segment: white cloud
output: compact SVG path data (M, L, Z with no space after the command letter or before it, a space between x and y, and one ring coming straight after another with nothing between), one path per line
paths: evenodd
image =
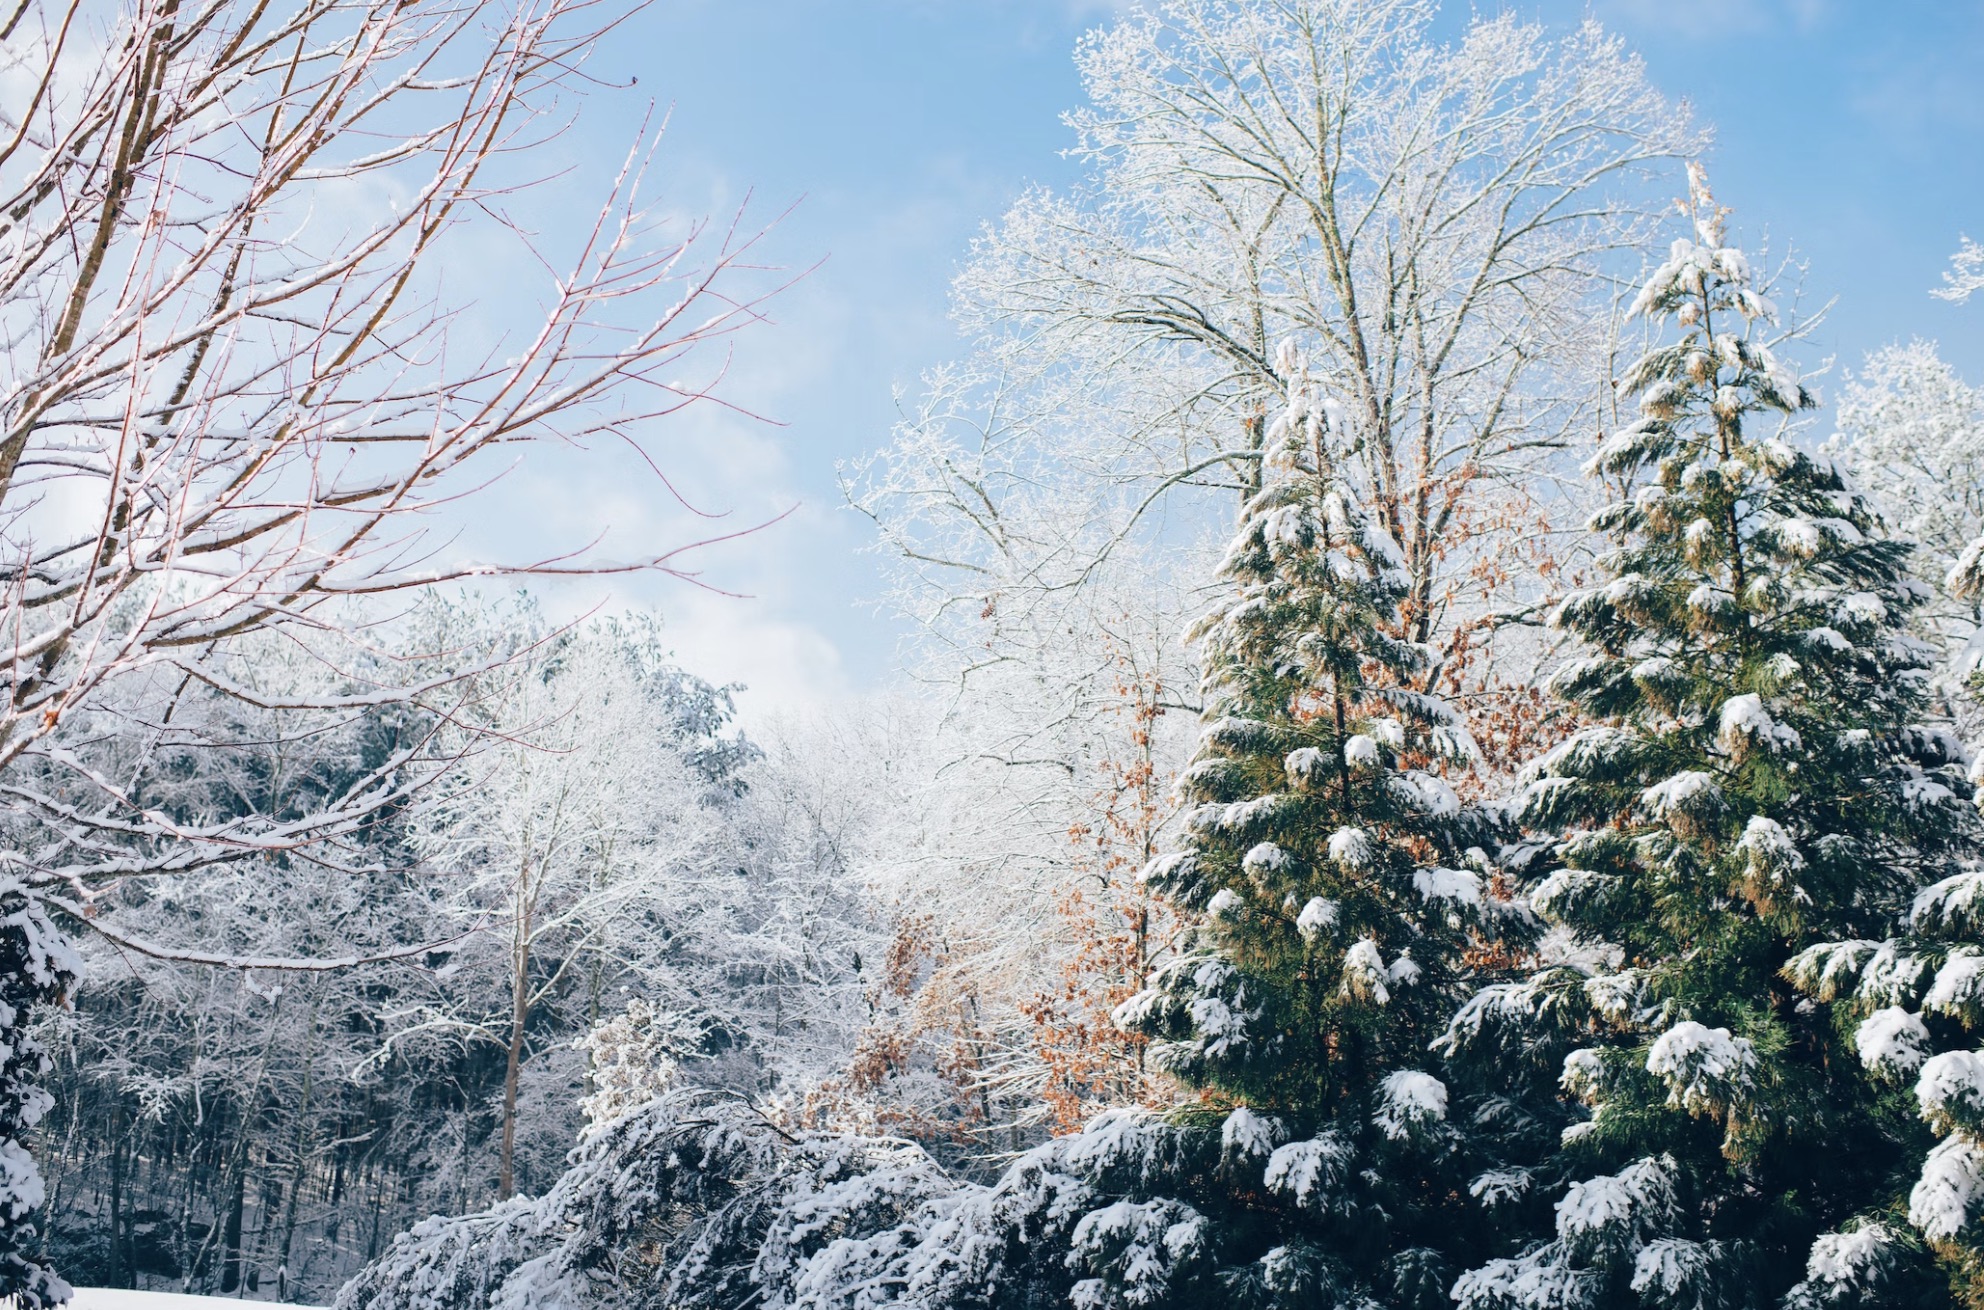
M840 653L831 640L809 625L783 616L762 601L686 591L664 608L665 631L684 668L714 683L743 683L748 690L738 698L740 719L749 729L781 713L814 711L842 701L852 690Z

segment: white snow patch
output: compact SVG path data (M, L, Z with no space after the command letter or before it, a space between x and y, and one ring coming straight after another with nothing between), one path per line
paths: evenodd
M1331 836L1328 846L1329 856L1336 863L1350 869L1362 869L1370 864L1374 851L1368 835L1361 828L1346 826L1337 829Z
M1927 1011L1952 1017L1962 1017L1984 1006L1984 952L1973 946L1953 947L1924 1000L1923 1007Z
M1941 1127L1976 1127L1984 1123L1984 1051L1951 1051L1935 1056L1922 1065L1916 1091L1923 1117Z
M1927 1156L1921 1177L1910 1192L1909 1220L1933 1241L1944 1241L1954 1238L1968 1226L1984 1194L1984 1151L1962 1137L1948 1137Z
M1632 1232L1661 1224L1670 1219L1676 1208L1670 1159L1643 1158L1616 1174L1573 1183L1556 1206L1556 1228L1560 1238L1569 1239L1610 1230Z
M1592 1303L1599 1275L1533 1254L1513 1259L1496 1259L1479 1268L1467 1271L1454 1284L1449 1294L1462 1310L1482 1308L1583 1306Z
M1912 1002L1921 989L1929 965L1926 959L1909 951L1899 943L1891 940L1882 944L1867 961L1856 993L1859 998L1881 1005L1896 1005Z
M1405 803L1430 816L1445 817L1460 813L1460 804L1457 793L1442 778L1417 770L1412 770L1395 776L1389 781L1394 792Z
M1848 1289L1868 1287L1891 1258L1897 1235L1884 1224L1870 1223L1851 1233L1827 1233L1815 1240L1809 1254L1806 1270L1806 1284L1821 1286L1835 1298Z
M1645 1063L1649 1072L1663 1079L1669 1087L1669 1104L1695 1114L1722 1110L1752 1090L1761 1065L1750 1040L1733 1036L1728 1028L1711 1028L1691 1020L1676 1024L1653 1043Z
M1448 1089L1439 1079L1420 1071L1400 1070L1387 1076L1380 1087L1379 1106L1373 1116L1373 1123L1389 1140L1398 1141L1408 1138L1416 1131L1447 1119Z
M1324 772L1324 755L1314 747L1302 747L1288 754L1284 761L1285 771L1291 780L1301 785L1312 785Z
M1530 893L1529 902L1534 911L1547 919L1560 922L1573 903L1583 899L1591 893L1616 882L1614 877L1573 868L1563 868L1554 871Z
M1854 1040L1863 1064L1868 1070L1893 1075L1915 1072L1928 1057L1930 1037L1921 1018L1900 1007L1888 1007L1873 1012L1858 1027Z
M1778 822L1758 814L1749 819L1736 848L1745 854L1754 873L1774 886L1783 886L1787 880L1805 867L1806 862L1787 831Z
M1354 944L1346 954L1342 970L1342 987L1347 994L1383 1005L1388 1003L1390 996L1386 983L1388 975L1377 942L1368 936Z
M1639 970L1629 969L1616 972L1599 974L1586 980L1582 987L1587 999L1597 1014L1610 1023L1623 1026L1641 1009L1646 989L1645 978Z
M1679 1303L1679 1299L1690 1287L1699 1283L1711 1262L1710 1250L1700 1243L1679 1238L1661 1238L1647 1245L1637 1254L1630 1286L1647 1304Z
M1704 614L1712 614L1728 607L1731 603L1731 598L1726 594L1707 582L1699 585L1690 592L1686 602L1689 608Z
M1414 872L1414 886L1425 901L1446 900L1477 910L1482 904L1481 878L1474 873L1438 867L1423 867Z
M1559 1082L1566 1092L1577 1099L1588 1104L1594 1100L1603 1086L1605 1069L1602 1052L1595 1048L1580 1048L1569 1053L1564 1060Z
M1222 1154L1227 1159L1253 1159L1269 1156L1284 1131L1279 1119L1258 1114L1248 1107L1240 1105L1227 1117L1222 1126Z
M1386 972L1387 979L1397 987L1407 987L1417 982L1423 972L1420 966L1407 954L1402 954L1388 966Z
M1242 866L1247 872L1258 875L1264 872L1273 873L1285 870L1292 865L1292 858L1275 843L1264 841L1251 848L1242 859Z
M1885 621L1888 615L1887 606L1876 594L1864 591L1851 594L1840 602L1839 612L1847 621L1874 624Z
M1264 1185L1270 1190L1292 1197L1300 1207L1315 1205L1340 1188L1348 1174L1352 1153L1350 1146L1334 1133L1327 1133L1318 1138L1288 1143L1273 1151L1264 1174Z
M1805 558L1811 558L1818 553L1822 540L1819 528L1812 521L1801 519L1786 519L1776 525L1778 539L1789 553Z
M1198 861L1196 853L1187 851L1162 854L1153 858L1138 872L1137 879L1141 883L1166 880L1179 875L1188 874Z
M1724 703L1720 710L1718 737L1720 744L1734 756L1744 755L1752 744L1774 751L1797 749L1803 741L1795 729L1777 722L1765 708L1759 695L1752 693L1733 697Z
M1685 812L1701 803L1719 799L1721 793L1708 773L1687 769L1643 790L1640 799L1647 812L1657 819L1676 812Z
M1916 927L1925 929L1977 927L1984 918L1984 873L1972 872L1959 874L1936 883L1918 893L1911 910L1911 919Z
M1306 940L1313 942L1328 928L1336 924L1339 908L1337 901L1315 896L1304 907L1297 918L1297 927Z

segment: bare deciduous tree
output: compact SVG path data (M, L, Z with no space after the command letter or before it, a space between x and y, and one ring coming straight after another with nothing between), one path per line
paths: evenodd
M493 931L457 951L448 968L482 980L462 998L467 1008L434 1012L425 1021L501 1047L506 1061L500 1116L498 1198L513 1195L520 1077L534 1054L530 1031L534 1011L562 990L581 986L595 1021L605 978L646 979L644 968L703 906L717 819L698 802L708 784L693 773L671 740L669 708L636 680L626 654L591 632L519 663L478 709L481 721L466 730L495 740L443 783L415 822L412 841L432 867L456 872L464 885L457 912L468 920L488 920Z
M1358 436L1363 471L1413 575L1409 636L1433 641L1476 612L1497 571L1483 567L1535 513L1538 488L1600 390L1608 332L1607 259L1646 229L1641 182L1699 139L1647 84L1639 61L1591 23L1557 41L1509 16L1475 20L1451 46L1433 39L1434 6L1421 0L1175 0L1090 38L1078 57L1091 103L1069 117L1090 180L1070 196L1030 193L980 243L957 288L961 317L984 345L970 366L941 375L893 448L857 474L849 489L914 575L912 605L962 650L994 650L1040 599L1080 590L1124 539L1141 530L1190 537L1180 521L1219 530L1257 478L1264 421L1285 390L1274 361L1278 341L1293 336L1307 347Z
M737 229L668 228L643 210L650 141L632 151L590 222L540 241L509 214L565 125L586 56L626 13L588 0L230 3L220 0L25 0L4 19L8 61L0 114L0 608L9 682L0 710L0 794L37 829L4 855L9 885L85 924L95 890L116 879L319 848L419 783L430 741L417 733L362 776L294 814L249 810L194 821L148 799L144 753L128 774L96 770L68 727L123 677L165 675L255 703L257 691L229 678L217 656L246 633L306 633L322 659L366 646L352 602L469 575L682 568L680 551L612 566L591 555L469 563L426 535L438 510L481 487L520 444L628 445L647 459L648 423L707 395L686 355L754 320L763 291L740 276L750 240ZM341 691L315 709L409 702L444 714L455 673L425 683L408 669L355 661ZM10 1270L1 1289L38 1304L57 1286L32 1263ZM443 275L470 256L486 275L467 299ZM171 698L155 723L124 725L162 740L173 733ZM39 1184L17 1176L10 1191L26 1198Z

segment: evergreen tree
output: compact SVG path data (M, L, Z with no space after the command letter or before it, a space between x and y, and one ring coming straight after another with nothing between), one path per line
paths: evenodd
M1441 777L1442 761L1466 759L1474 748L1447 704L1409 689L1427 653L1394 635L1407 583L1396 546L1352 482L1349 442L1335 405L1315 394L1298 353L1285 346L1280 363L1293 395L1266 441L1264 480L1220 569L1230 593L1194 630L1204 655L1204 730L1194 760L1177 784L1186 807L1184 844L1146 869L1146 881L1199 921L1181 952L1118 1010L1117 1022L1152 1039L1149 1058L1191 1093L1186 1105L1162 1120L1117 1112L1013 1168L985 1209L1006 1211L974 1234L970 1215L931 1241L950 1244L950 1263L1016 1270L1003 1292L990 1277L957 1284L983 1300L1019 1305L1018 1282L1081 1307L1363 1304L1444 1307L1454 1247L1467 1222L1468 1151L1456 1126L1460 1100L1437 1075L1428 1048L1463 993L1464 956L1496 913L1478 846L1490 830ZM1026 1260L994 1239L995 1230L1028 1232L1065 1242L1067 1284L1046 1289L1048 1244L1036 1239Z
M1885 940L1843 939L1811 946L1792 959L1784 974L1827 1014L1839 1037L1849 1038L1859 1058L1848 1072L1860 1074L1888 1117L1902 1124L1918 1113L1929 1131L1891 1131L1877 1147L1893 1153L1893 1174L1888 1190L1875 1198L1850 1232L1828 1235L1815 1244L1808 1274L1792 1303L1793 1309L1894 1304L1889 1290L1897 1267L1919 1263L1920 1245L1926 1242L1961 1305L1984 1306L1984 1090L1984 1052L1973 1049L1984 1011L1984 876L1973 870L1947 877L1918 893L1899 932ZM1923 1297L1924 1304L1949 1304L1943 1298Z
M1917 894L1899 931L1884 940L1842 939L1811 946L1792 959L1784 974L1814 1002L1826 1008L1840 1033L1850 1031L1863 1073L1899 1117L1914 1109L1935 1134L1933 1145L1920 1135L1895 1141L1898 1173L1915 1178L1904 1209L1893 1196L1880 1214L1865 1216L1855 1232L1821 1239L1795 1308L1882 1304L1883 1284L1918 1240L1927 1242L1962 1305L1984 1307L1984 1053L1974 1048L1984 1017L1984 873L1972 868L1937 881ZM1976 600L1975 546L1968 576L1961 568L1951 575L1959 597ZM1984 781L1984 759L1972 764L1970 781Z
M1885 936L1904 920L1921 889L1956 874L1977 847L1961 748L1947 731L1922 723L1933 655L1905 626L1927 592L1907 575L1909 545L1885 538L1868 503L1834 469L1782 440L1791 415L1815 402L1766 340L1774 318L1698 169L1691 168L1692 239L1678 240L1633 307L1678 328L1630 368L1621 389L1638 397L1640 419L1605 440L1592 467L1621 493L1594 523L1612 538L1602 583L1567 598L1553 620L1590 649L1555 674L1552 686L1594 724L1531 766L1515 810L1541 838L1530 902L1558 931L1550 964L1478 994L1460 1013L1442 1046L1456 1058L1511 1049L1560 1065L1562 1090L1590 1110L1527 1175L1555 1197L1554 1236L1464 1274L1452 1291L1463 1308L1946 1305L1947 1291L1897 1220L1928 1135L1906 1098L1864 1076L1851 1015L1798 994L1818 944Z
M41 904L12 875L0 875L0 1304L23 1310L42 1310L68 1300L71 1288L46 1265L36 1218L45 1201L44 1179L22 1140L54 1103L41 1083L52 1064L32 1028L39 1009L65 1004L81 973L80 958L48 918Z

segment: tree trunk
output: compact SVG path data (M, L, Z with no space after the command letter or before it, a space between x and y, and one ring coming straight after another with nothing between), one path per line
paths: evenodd
M529 1010L528 935L522 937L513 958L512 1020L505 1075L500 1156L499 1199L507 1199L514 1194L514 1155L517 1095L525 1029Z
M384 1204L387 1186L386 1172L382 1167L379 1171L374 1183L373 1194L374 1198L373 1209L365 1259L368 1264L377 1258L379 1254Z
M121 1096L113 1094L111 1123L109 1198L109 1260L108 1285L117 1288L135 1288L135 1283L124 1236L123 1175L125 1133Z
M236 1172L232 1200L228 1211L223 1239L223 1266L219 1291L223 1294L234 1292L241 1284L241 1240L245 1198L246 1168Z
M300 1193L303 1187L310 1148L310 1117L314 1080L314 1047L317 1028L318 1004L313 1003L311 1020L306 1039L300 1110L298 1114L293 1166L284 1215L279 1264L286 1269L291 1252L295 1228L297 1223Z

